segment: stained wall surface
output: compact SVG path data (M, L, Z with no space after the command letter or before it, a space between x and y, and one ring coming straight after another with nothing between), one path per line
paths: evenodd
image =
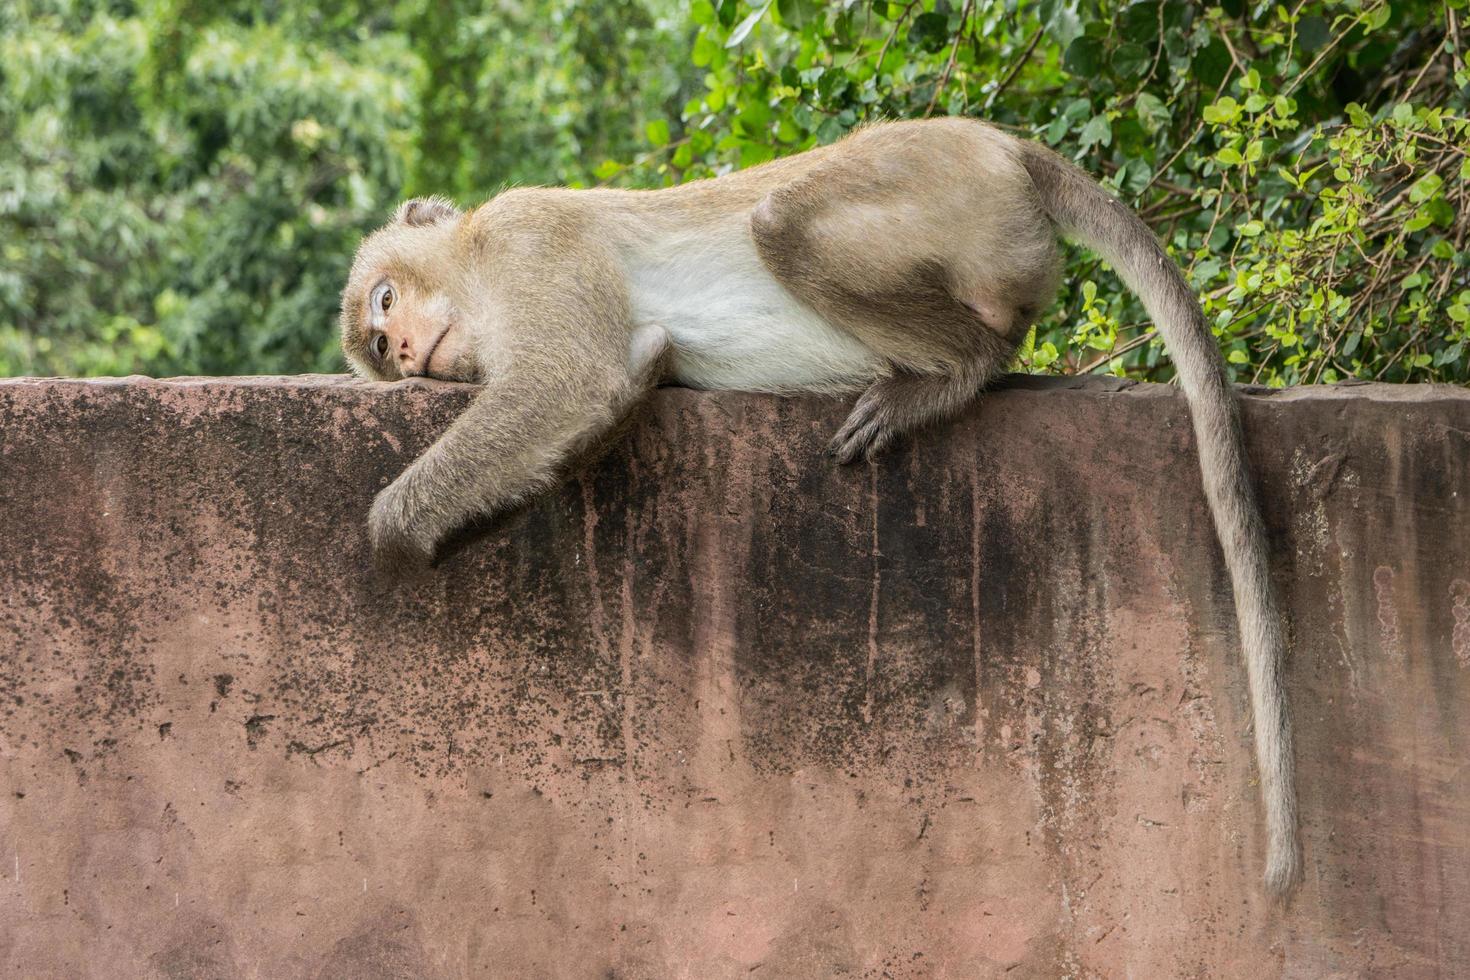
M362 521L372 498L472 397L460 386L399 386L313 378L0 382L0 975L22 977L1283 977L1470 976L1470 392L1438 387L1350 386L1247 395L1245 419L1295 640L1288 676L1296 719L1307 880L1288 907L1271 903L1258 884L1263 849L1246 696L1227 581L1201 494L1184 402L1175 388L1088 382L1011 382L960 420L871 466L835 468L819 452L844 410L835 402L662 390L603 457L577 465L561 489L461 537L426 581L388 582L370 571Z

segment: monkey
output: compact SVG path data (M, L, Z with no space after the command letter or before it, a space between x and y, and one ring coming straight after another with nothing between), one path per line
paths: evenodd
M428 377L483 386L475 401L427 451L375 497L367 527L375 558L384 568L424 567L446 534L474 518L512 507L552 483L564 462L602 435L657 384L776 393L860 393L827 450L840 463L871 459L901 439L958 414L1007 368L1028 330L1054 299L1060 280L1059 235L1077 241L1107 261L1141 300L1166 343L1190 411L1205 492L1231 580L1248 683L1267 835L1265 887L1284 897L1301 878L1291 725L1283 682L1284 624L1269 573L1265 530L1249 474L1237 401L1198 299L1143 219L1076 166L1044 146L972 118L940 118L868 125L835 142L744 170L656 190L513 188L466 212L441 197L409 200L359 246L342 297L340 324L344 355L359 376L386 381Z

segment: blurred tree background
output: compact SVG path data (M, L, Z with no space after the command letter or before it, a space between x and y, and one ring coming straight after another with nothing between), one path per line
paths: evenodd
M946 114L973 115L1056 146L1106 182L1159 232L1198 288L1237 379L1279 384L1360 378L1470 382L1470 135L1464 22L1470 0L1227 3L979 0L694 0L420 0L374 5L355 2L10 0L0 18L0 374L247 373L341 370L334 329L338 292L357 241L405 195L440 192L473 205L506 185L546 183L648 187L701 178L834 140L867 120ZM1072 249L1063 297L1021 351L1022 370L1105 371L1161 379L1171 373L1139 306L1089 254Z
M306 4L269 0L7 0L0 8L0 317L0 374L251 373L341 371L334 324L338 298L355 246L405 195L440 192L473 204L507 184L590 181L589 166L645 150L645 127L683 104L681 48L690 29L668 13L679 4L621 0L334 2Z

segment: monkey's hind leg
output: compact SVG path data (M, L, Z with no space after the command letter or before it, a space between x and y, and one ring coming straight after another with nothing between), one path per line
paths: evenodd
M1055 233L1035 207L998 205L1006 186L986 192L985 185L1005 182L1004 159L977 166L983 146L905 140L891 146L853 138L848 155L831 158L770 191L752 210L749 229L762 261L776 280L833 324L849 332L889 366L890 374L864 392L829 448L841 462L873 457L910 431L955 415L1004 369L1054 282ZM967 174L975 180L922 178L935 174Z
M841 464L849 464L861 458L870 460L888 449L899 439L917 430L953 417L971 403L985 386L1004 371L1007 362L1003 355L975 361L954 375L922 374L901 370L874 383L860 396L848 418L830 443L827 452Z

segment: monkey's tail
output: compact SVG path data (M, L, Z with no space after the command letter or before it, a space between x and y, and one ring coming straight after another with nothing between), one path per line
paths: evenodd
M1281 674L1285 644L1281 613L1269 575L1265 531L1246 464L1238 405L1215 340L1193 291L1148 226L1128 207L1108 193L1086 173L1040 145L1019 139L1020 159L1039 195L1041 206L1061 232L1087 246L1112 265L1129 288L1138 295L1166 342L1188 402L1199 451L1204 487L1231 578L1252 704L1256 754L1267 821L1266 885L1271 892L1284 895L1300 880L1302 869L1295 794L1292 731Z

